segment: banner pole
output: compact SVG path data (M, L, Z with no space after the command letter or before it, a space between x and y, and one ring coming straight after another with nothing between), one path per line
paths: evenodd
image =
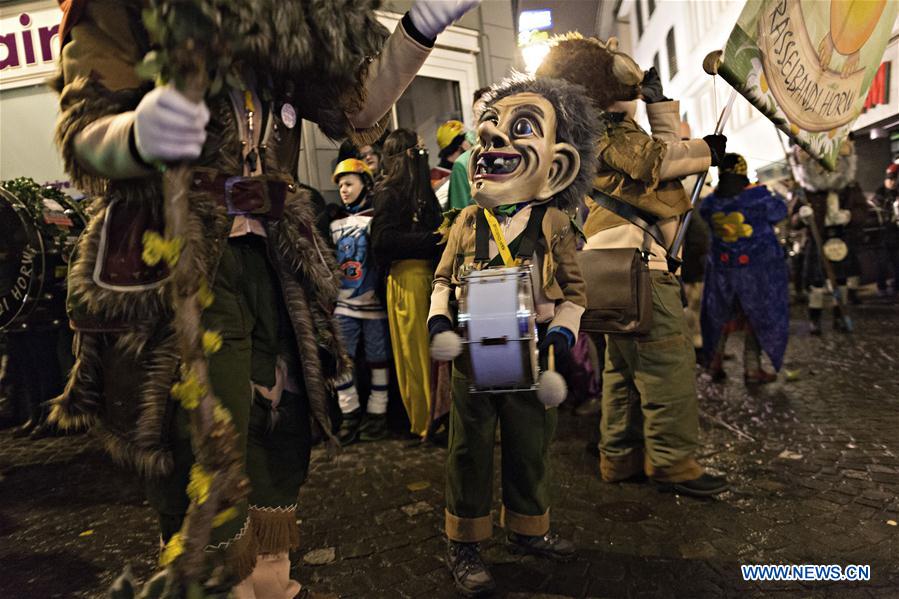
M679 268L681 262L678 257L686 232L688 225L692 218L693 212L704 184L707 177L708 171L705 171L698 176L691 195L691 209L686 214L679 227L675 239L668 252L669 271L673 273ZM737 96L737 90L732 88L727 104L720 114L714 133L720 134L731 114L733 105Z

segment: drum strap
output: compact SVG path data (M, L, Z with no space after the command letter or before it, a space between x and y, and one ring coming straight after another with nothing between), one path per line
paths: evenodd
M492 214L488 215L496 225L495 229L488 220L488 216L484 210L477 211L475 239L475 262L482 264L486 263L489 267L505 265L512 266L512 256L521 260L529 259L533 256L541 230L543 218L547 209L547 204L543 203L533 207L530 213L528 222L523 232L508 244L509 261L500 253L491 260L489 256L489 240L492 233L498 246L506 244L498 224Z

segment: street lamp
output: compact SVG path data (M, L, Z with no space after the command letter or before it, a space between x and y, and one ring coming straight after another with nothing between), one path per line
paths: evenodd
M533 75L549 52L548 33L545 31L523 31L519 36L519 44L527 73Z

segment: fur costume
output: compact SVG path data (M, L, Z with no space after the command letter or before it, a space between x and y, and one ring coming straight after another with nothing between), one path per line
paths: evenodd
M84 136L134 111L153 85L139 78L135 69L152 46L140 16L145 3L139 0L66 0L58 85L61 109L56 137L73 184L95 196L91 221L79 244L70 272L68 310L76 336L76 363L63 396L55 400L52 418L62 426L89 425L102 439L115 458L157 481L173 471L173 404L169 392L179 377L178 349L172 328L173 312L165 294L165 266L148 267L141 258L144 233L164 231L161 174L138 164L146 176L105 178L86 166ZM309 193L295 181L300 148L302 118L316 122L329 137L348 135L358 143L379 138L385 122L379 107L394 101L430 51L419 33L403 22L385 44L386 32L375 18L376 1L227 2L212 0L204 4L238 29L252 51L238 58L253 76L266 126L260 132L261 185L277 184L286 195L281 218L252 219L264 226L266 258L277 280L300 359L301 396L308 402L310 415L327 437L332 435L326 402L329 381L342 374L347 362L332 314L339 276L333 257L316 229ZM180 260L212 287L232 229L221 181L245 174L242 140L246 135L245 123L228 89L205 98L211 115L201 156L191 163L191 187L188 192L189 228ZM297 545L296 506L275 507L250 505L250 518L237 535L215 547L228 547L237 580L245 578L254 567L256 551L282 553ZM112 143L136 165L133 128L128 138L100 139L98 145ZM375 101L365 95L371 82L380 83ZM113 273L128 284L109 285Z
M602 110L617 101L628 101L635 100L640 96L643 72L633 59L625 53L618 51L618 40L614 37L604 42L596 37L585 38L577 33L569 33L552 40L551 56L541 64L536 73L538 76L555 78L579 83L584 86L597 107Z

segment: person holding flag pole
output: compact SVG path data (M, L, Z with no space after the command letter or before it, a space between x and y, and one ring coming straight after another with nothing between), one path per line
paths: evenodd
M700 139L680 140L680 104L665 97L659 76L653 68L644 73L629 55L619 51L615 37L607 41L570 34L552 40L549 52L536 72L538 76L561 78L585 87L602 113L603 133L597 147L598 163L584 228L588 240L580 259L588 290L588 308L581 327L593 333L608 333L603 385L599 448L601 478L610 483L646 475L663 489L696 496L713 496L728 489L726 478L709 474L693 457L698 445L698 411L694 372L695 355L683 312L680 284L676 277L683 234L679 227L687 221L692 206L679 178L699 173L697 196L709 167L717 165L725 153L726 139L720 132L733 103L728 103L715 134ZM629 314L613 313L607 299L634 283L642 290ZM652 136L633 120L639 99L646 104Z

